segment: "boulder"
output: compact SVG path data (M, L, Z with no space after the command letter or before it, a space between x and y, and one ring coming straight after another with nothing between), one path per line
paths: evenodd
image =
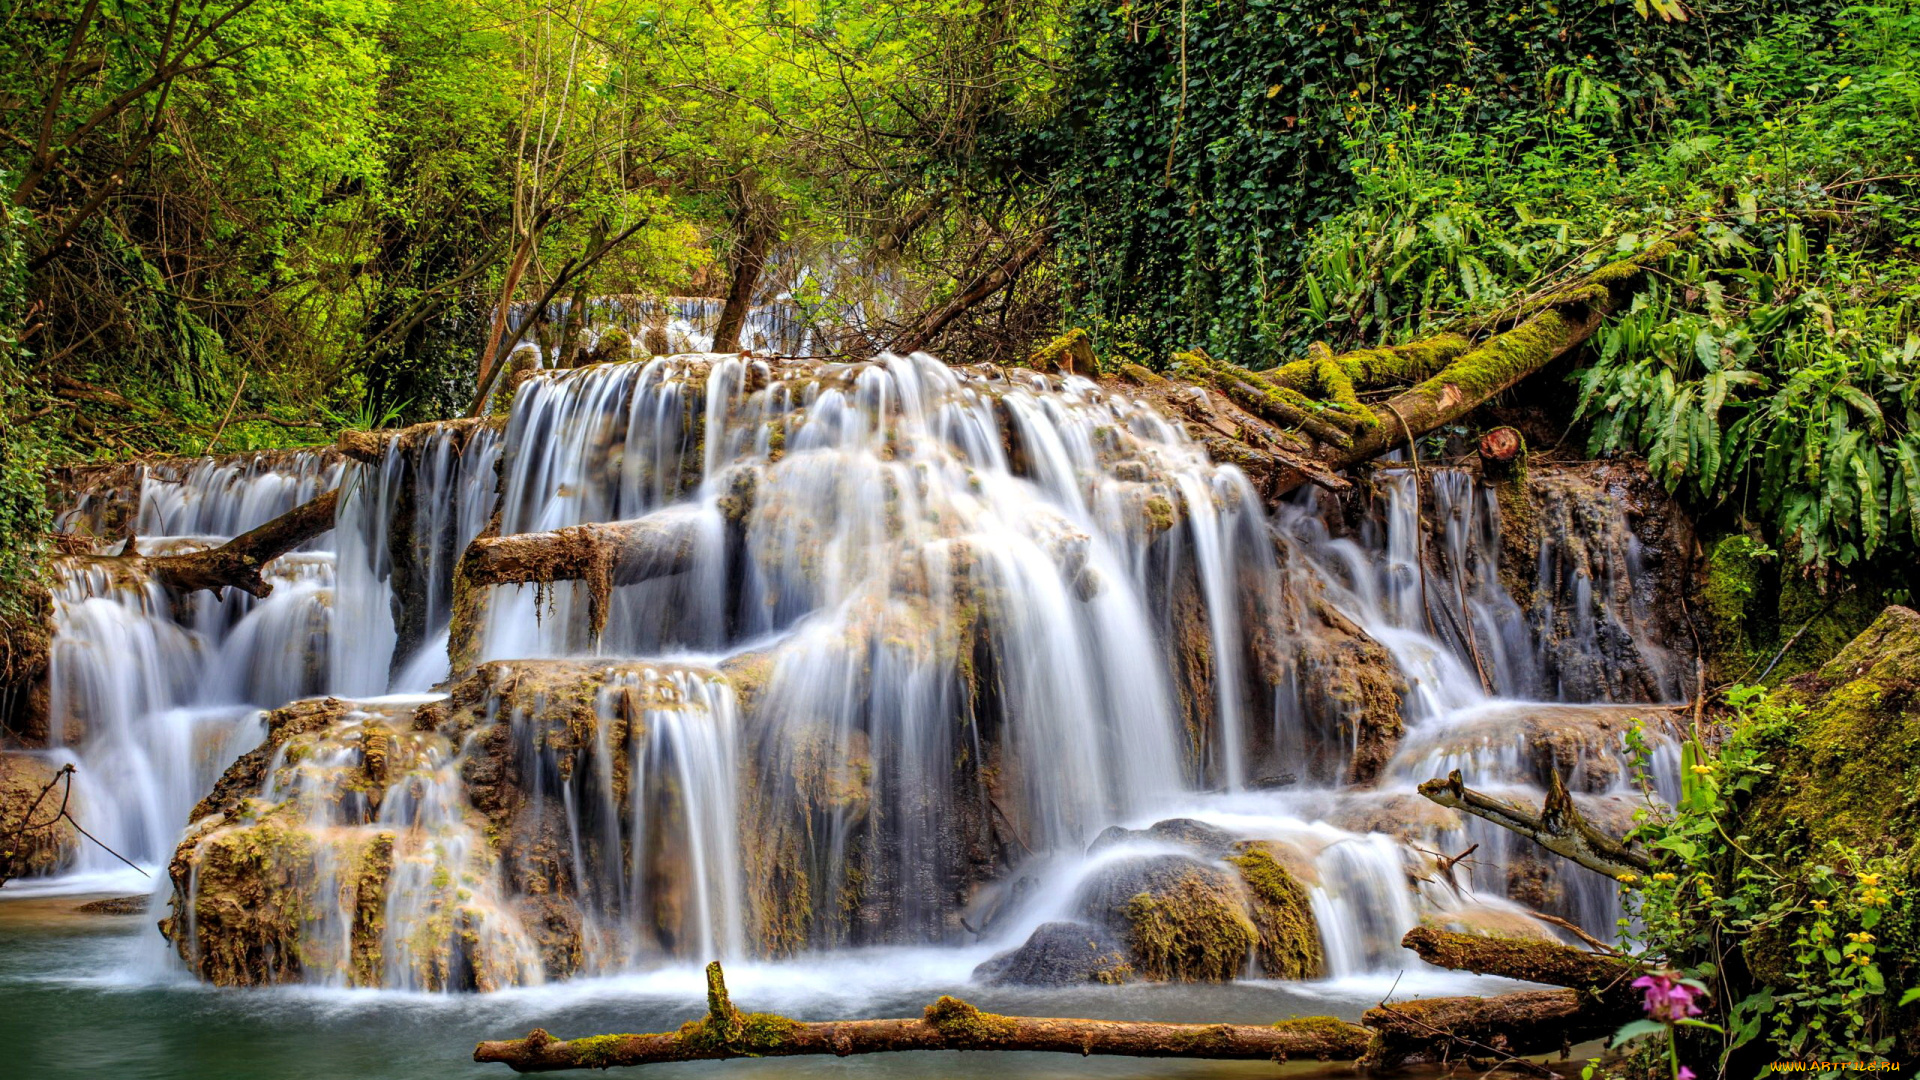
M1110 932L1100 927L1079 922L1051 922L1038 927L1020 947L998 954L974 968L973 980L991 986L1060 986L1090 983L1115 984L1131 980L1134 973L1124 947Z
M1301 978L1318 974L1323 965L1317 929L1304 888L1268 852L1251 846L1222 864L1176 853L1116 859L1098 868L1081 883L1074 905L1083 917L1124 944L1133 969L1141 978L1158 981L1230 981L1255 968L1272 978Z

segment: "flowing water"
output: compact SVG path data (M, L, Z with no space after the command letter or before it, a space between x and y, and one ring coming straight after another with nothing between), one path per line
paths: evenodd
M154 1019L173 1015L358 1075L451 1075L465 1040L543 1024L564 1032L655 1029L692 1015L699 963L726 959L737 1000L802 1016L882 1015L964 985L978 962L1062 917L1115 868L1169 856L1212 862L1149 826L1176 817L1281 851L1308 898L1325 962L1322 981L964 992L1004 1010L1263 1021L1302 1011L1355 1015L1399 979L1402 993L1463 985L1397 947L1419 921L1546 934L1529 905L1611 934L1619 910L1610 884L1423 802L1416 783L1459 768L1475 786L1533 800L1551 768L1593 813L1622 813L1640 796L1623 737L1636 703L1679 697L1684 664L1651 628L1646 565L1631 531L1566 510L1532 566L1502 576L1501 511L1493 489L1462 470L1384 467L1358 520L1310 494L1269 512L1248 482L1147 406L1078 378L944 366L924 355L839 366L687 354L537 375L520 389L506 425L419 428L368 466L322 451L150 467L133 490L80 486L61 522L161 553L217 543L339 484L335 530L271 565L272 594L177 597L105 559L62 560L47 754L79 764L76 812L102 840L144 868L171 946L144 920L67 921L23 905L0 928L0 1013L23 1041L97 1022L121 1048L42 1044L49 1075L283 1075L189 1048L170 1073L128 1041L176 1049L187 1035ZM604 592L566 580L460 591L454 563L491 520L502 537L622 520L674 538L672 566ZM94 847L57 879L8 885L7 894L102 891L132 876ZM250 759L258 779L250 801L195 805ZM1100 1075L1239 1075L1232 1067L1104 1064ZM432 1052L367 1055L370 1030L412 1044L415 1021L430 1028ZM1406 732L1382 740L1366 688L1385 686ZM1656 731L1649 782L1670 794L1677 762ZM1477 844L1476 857L1450 882L1432 859ZM1089 1067L1034 1058L1020 1070L1080 1076ZM195 980L294 983L272 989L204 990ZM1575 505L1548 483L1548 510ZM1533 581L1523 602L1502 581Z

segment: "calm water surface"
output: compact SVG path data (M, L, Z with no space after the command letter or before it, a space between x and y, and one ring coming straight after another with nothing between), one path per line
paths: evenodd
M0 899L0 1076L22 1080L276 1080L313 1077L415 1080L508 1078L515 1075L502 1066L473 1064L469 1055L476 1040L518 1036L538 1025L560 1036L671 1029L704 1012L703 977L697 969L679 969L486 995L419 995L380 991L308 989L224 990L196 985L168 972L152 917L85 915L73 910L89 896L35 896L9 885ZM848 953L779 965L736 965L727 976L736 1004L811 1019L915 1015L940 993L954 992L989 1010L1025 1014L1198 1021L1270 1022L1294 1016L1330 1014L1353 1019L1392 989L1396 1000L1434 993L1494 992L1512 984L1435 972L1337 983L1014 990L969 986L966 973L986 952L954 949ZM1353 1076L1352 1068L1311 1063L1167 1062L1036 1054L926 1054L677 1064L647 1069L649 1077L848 1078L1213 1078Z

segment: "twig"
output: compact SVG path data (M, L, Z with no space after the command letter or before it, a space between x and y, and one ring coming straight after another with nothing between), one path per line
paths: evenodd
M151 875L86 830L71 814L69 807L72 790L72 778L76 772L76 767L69 763L62 767L44 787L23 816L20 824L8 839L4 856L0 856L0 886L12 877L14 852L18 850L18 842L27 832L49 828L63 818L83 836L146 878ZM66 783L59 811L46 821L36 825L31 823L31 817L55 785L64 779Z
M239 381L225 413L220 422L211 435L203 451L203 455L210 453L232 417L241 395L244 390L250 372L243 370Z

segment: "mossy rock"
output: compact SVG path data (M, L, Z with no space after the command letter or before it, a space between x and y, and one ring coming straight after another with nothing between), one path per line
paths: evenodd
M1023 362L1024 366L1047 373L1070 374L1092 377L1098 373L1098 364L1093 349L1091 338L1085 330L1077 327L1069 330L1027 355Z
M1833 861L1832 845L1844 845L1863 856L1890 859L1885 882L1889 903L1877 928L1883 969L1889 989L1911 985L1920 974L1912 958L1920 953L1920 837L1920 612L1893 605L1825 664L1778 689L1764 712L1732 736L1756 750L1771 768L1755 785L1739 822L1744 844L1804 861ZM1748 938L1746 959L1757 979L1784 986L1792 966L1791 925L1779 925ZM1903 1009L1897 1058L1920 1047L1920 1010Z
M1242 975L1262 937L1252 915L1248 890L1237 874L1198 859L1180 855L1158 855L1119 860L1099 869L1082 885L1075 905L1086 918L1123 939L1134 970L1144 979L1159 981L1230 981Z
M1250 895L1253 921L1258 933L1257 956L1264 974L1269 978L1300 979L1317 977L1325 972L1325 958L1307 890L1266 850L1255 846L1227 860L1237 867Z
M1805 714L1744 736L1762 741L1773 770L1756 792L1747 814L1748 830L1765 836L1800 831L1815 849L1834 840L1880 855L1904 853L1913 847L1920 822L1920 612L1894 605L1818 670L1796 678L1780 691L1776 701Z

